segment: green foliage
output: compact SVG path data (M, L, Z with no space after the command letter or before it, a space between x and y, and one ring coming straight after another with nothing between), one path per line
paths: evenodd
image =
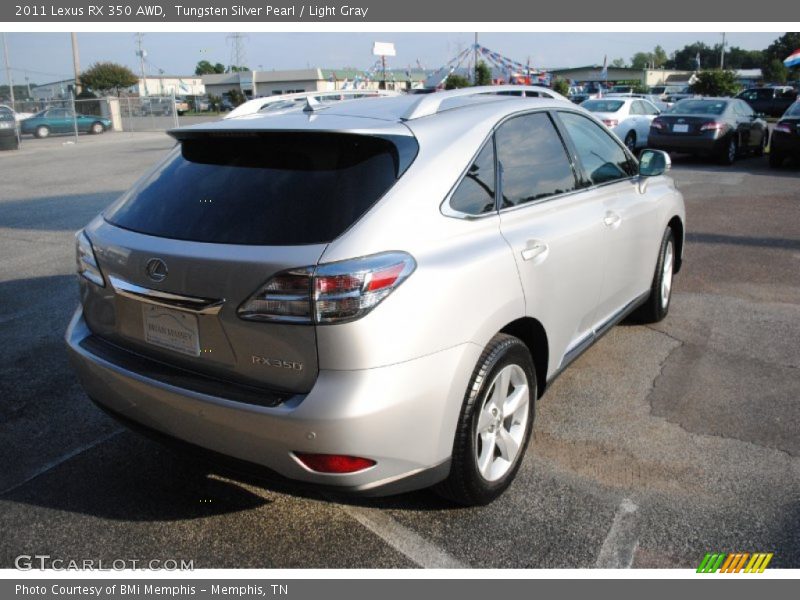
M461 75L455 74L450 74L445 81L445 89L448 90L461 88L470 87L470 81L465 77Z
M484 61L479 61L475 68L475 85L480 86L484 86L491 85L492 81L491 70Z
M559 78L555 80L551 88L556 92L566 97L569 93L569 84L567 80Z
M622 58L614 58L609 65L610 67L619 68L624 68L626 67L626 63L624 59Z
M195 75L214 74L220 74L225 72L225 67L220 63L212 64L206 60L202 60L197 63L195 71Z
M695 83L691 85L691 92L705 96L732 96L736 94L740 87L737 82L735 73L730 70L724 70L715 69L700 71L697 75L697 79Z
M137 76L128 68L123 65L111 62L97 62L81 73L80 80L83 86L96 93L115 93L119 95L120 91L136 84L139 80Z
M657 68L661 68L665 66L669 59L664 49L659 45L657 45L652 52L637 52L631 59L631 67L636 69Z
M786 82L789 74L789 69L783 64L782 60L773 58L762 67L762 75L765 82L782 84Z
M228 91L227 95L230 101L234 106L238 106L244 103L246 100L245 94L241 90L237 88L233 88Z
M13 86L14 96L16 101L33 99L29 97L28 92L27 85L16 84ZM3 101L10 100L10 92L8 84L0 85L0 97ZM30 87L34 87L33 83Z
M222 98L219 96L211 94L208 94L208 99L211 111L219 112L221 108Z
M776 72L777 67L773 67L774 61L779 61L782 66L782 61L800 47L800 32L788 32L773 42L764 52L764 63L762 67L765 71L764 76L765 80L774 81L779 81L776 79L768 79L766 75L766 70L771 70L771 74L777 75L781 74ZM796 79L800 74L800 68L796 67L786 71L786 79L791 75Z
M649 92L648 86L645 85L640 82L637 82L633 87L633 93L638 94L648 94Z

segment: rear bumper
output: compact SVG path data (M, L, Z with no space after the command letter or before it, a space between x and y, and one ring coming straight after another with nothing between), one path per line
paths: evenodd
M647 147L649 148L682 153L696 154L705 153L710 154L721 152L725 146L727 137L715 138L710 135L707 137L701 136L665 135L649 133Z
M179 387L143 375L91 353L81 342L92 336L79 307L71 322L66 335L70 358L88 395L100 406L122 420L163 436L273 471L283 478L348 493L391 494L429 486L447 477L457 420L469 379L481 349L473 344L465 344L411 361L380 368L357 371L321 371L312 390L306 395L296 396L275 407L252 405ZM374 467L352 474L324 474L310 471L295 458L294 451L362 456L378 461Z
M770 144L770 153L779 153L785 156L800 156L800 137L796 136L797 135L791 136L785 134L781 135L777 135L773 134Z

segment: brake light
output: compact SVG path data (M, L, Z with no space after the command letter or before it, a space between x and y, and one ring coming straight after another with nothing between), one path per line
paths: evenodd
M774 132L780 132L790 134L792 133L792 129L790 124L786 122L779 122L774 128Z
M401 284L416 269L416 261L405 252L388 252L362 258L289 270L277 274L239 308L238 313L242 319L279 322L326 324L356 320L367 314Z
M665 123L662 121L658 119L654 119L651 123L651 128L657 130L662 131L665 127Z
M700 128L700 131L721 131L727 129L727 124L725 123L714 121L704 123Z
M619 123L620 122L616 119L603 119L602 121L607 127L611 128L616 127Z
M83 230L76 233L76 269L78 274L93 283L101 287L105 286L104 279L94 254L93 248L90 241Z
M364 470L375 465L376 461L366 458L343 455L337 455L306 453L295 452L295 456L299 459L302 464L313 471L324 473L352 473Z

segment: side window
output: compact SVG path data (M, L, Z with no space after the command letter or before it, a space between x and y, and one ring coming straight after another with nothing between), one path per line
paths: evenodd
M749 100L751 101L756 99L756 92L753 90L749 90L742 93L741 96L744 100Z
M479 215L494 211L495 205L495 171L494 148L493 140L491 138L478 155L451 197L449 205L453 210L470 215Z
M647 101L641 101L644 108L644 113L642 114L649 115L655 115L660 114L660 112L655 105Z
M636 174L637 168L634 162L627 155L620 144L598 125L586 117L574 113L560 112L559 116L575 147L579 159L591 183L595 185L630 177Z
M773 89L763 88L765 89L760 89L756 91L757 99L762 100L772 100L774 95Z
M495 133L498 159L501 168L502 194L502 207L511 207L576 189L575 177L563 144L549 116L545 113L534 113L513 118L505 122Z

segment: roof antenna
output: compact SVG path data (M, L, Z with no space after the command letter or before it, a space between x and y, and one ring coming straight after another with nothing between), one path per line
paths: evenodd
M306 97L306 105L303 110L303 112L314 112L322 108L322 104L311 96Z

